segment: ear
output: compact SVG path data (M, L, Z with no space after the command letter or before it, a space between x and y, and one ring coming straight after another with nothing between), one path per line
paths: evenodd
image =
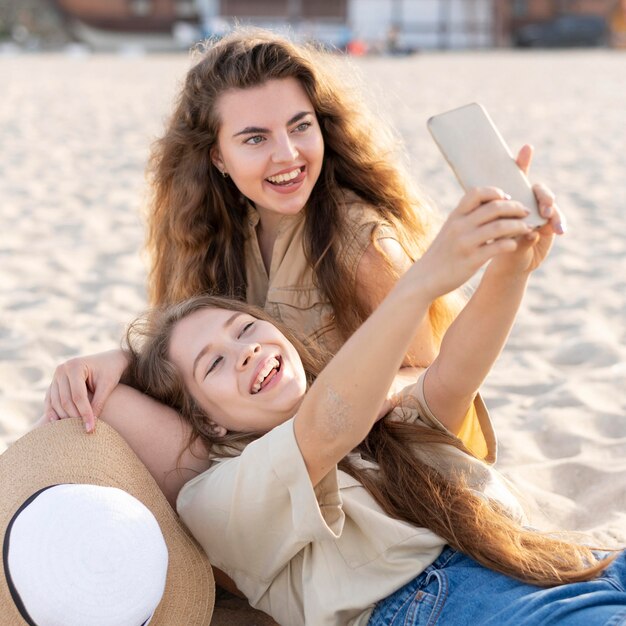
M220 173L224 174L226 168L221 156L218 146L213 146L210 151L210 157L213 164L220 172Z
M209 428L211 433L214 437L218 437L220 438L225 436L228 432L226 428L217 424L213 420L208 420Z

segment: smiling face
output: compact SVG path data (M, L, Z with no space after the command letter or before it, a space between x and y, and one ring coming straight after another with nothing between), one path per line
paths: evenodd
M308 200L321 171L324 151L324 143L313 105L299 81L293 78L268 81L259 86L243 89L233 89L221 95L217 103L217 110L221 121L217 146L212 152L213 163L223 172L227 172L241 193L254 203L262 221L272 224L282 215L293 215L302 210Z
M303 365L295 348L272 324L243 313L220 309L205 308L194 312L177 323L170 338L169 357L182 375L184 384L198 404L216 424L229 431L240 432L267 432L294 415L306 391L306 379Z

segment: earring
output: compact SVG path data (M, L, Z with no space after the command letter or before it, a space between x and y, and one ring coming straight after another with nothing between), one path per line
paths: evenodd
M229 174L225 171L221 171L221 173L223 177L224 179L225 177L225 179L229 177Z
M208 418L207 422L209 434L214 437L222 437L226 435L228 431L224 427L219 425Z

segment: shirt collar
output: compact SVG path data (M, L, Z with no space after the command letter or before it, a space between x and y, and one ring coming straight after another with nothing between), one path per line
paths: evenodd
M294 215L288 215L282 216L279 225L277 237L279 237L286 232L292 229L304 219L305 211L303 210ZM248 223L252 231L257 227L260 221L260 215L254 206L250 201L246 201Z

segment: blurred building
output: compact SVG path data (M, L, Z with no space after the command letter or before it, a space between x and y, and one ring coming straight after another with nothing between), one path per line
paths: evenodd
M68 34L96 49L110 49L134 43L146 49L184 49L200 38L225 33L235 21L278 29L288 29L298 37L315 39L331 45L356 51L385 51L399 53L422 49L473 49L510 45L515 31L529 24L548 21L565 14L593 14L602 16L615 32L626 29L626 0L0 0L0 5L13 6L25 22L23 8L20 14L17 7L38 3L55 8ZM30 12L36 19L40 12Z
M510 1L501 1L501 18L503 22L503 27L500 31L503 37L503 42L510 41L511 36L532 24L548 24L566 16L570 18L578 18L581 24L581 19L586 17L591 24L591 18L595 16L606 24L607 34L605 43L616 45L621 32L622 38L626 37L626 0L512 0Z
M502 21L497 18L499 0L0 0L0 4L18 6L24 2L37 2L56 8L67 34L97 50L113 49L134 44L149 50L185 48L195 39L225 32L235 20L276 29L289 29L295 36L320 40L330 45L362 50L389 50L399 52L417 49L450 48L482 48L492 46L501 39L496 29L501 27ZM22 21L35 22L39 11L30 11L31 19L22 17Z
M69 18L77 19L92 27L107 30L114 30L130 32L170 32L172 24L180 20L198 21L198 12L195 0L49 0L64 14Z
M492 46L498 37L495 31L498 0L202 0L205 14L216 21L236 18L241 21L276 27L289 25L296 32L340 46L346 45L350 39L366 42L370 48L391 49L397 51L417 49L456 48L480 48Z
M28 49L53 48L58 48L68 43L69 37L65 30L62 18L52 5L46 0L0 0L0 43L9 42Z
M620 48L626 48L626 0L619 0L610 15L611 43L613 47Z
M74 38L87 44L95 50L113 50L125 47L136 46L148 51L153 50L160 51L186 48L199 38L200 32L198 26L200 19L197 2L193 0L49 0L63 17L67 28Z
M511 29L532 22L537 22L551 19L559 15L568 14L582 14L597 15L609 19L611 14L619 3L614 0L510 0L504 2L500 1L502 14Z
M598 16L616 31L626 20L626 0L198 0L209 23L227 22L233 18L274 27L287 24L296 31L339 44L342 38L350 37L367 42L371 46L397 50L479 48L510 45L517 29L528 24L546 22L561 16Z

